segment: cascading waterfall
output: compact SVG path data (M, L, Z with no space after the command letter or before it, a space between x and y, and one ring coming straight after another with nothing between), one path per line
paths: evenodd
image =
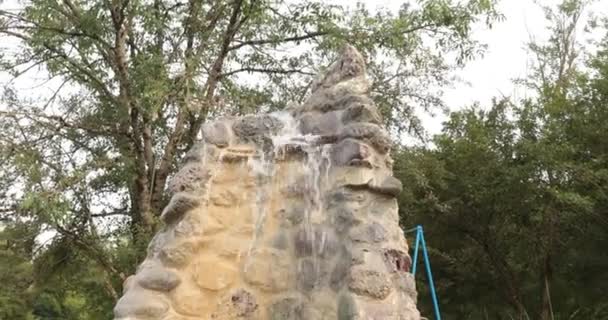
M114 309L116 319L341 319L419 319L414 281L409 271L410 261L403 232L399 227L396 197L401 190L401 182L392 177L389 139L373 101L368 96L369 86L362 57L353 47L346 47L339 60L313 85L311 94L304 104L284 111L261 115L219 119L203 126L203 141L187 155L183 167L172 180L169 189L173 197L161 216L165 224L150 243L147 258L124 284L124 294Z

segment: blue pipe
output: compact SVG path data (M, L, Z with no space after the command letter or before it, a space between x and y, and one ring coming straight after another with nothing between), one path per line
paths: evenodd
M423 250L423 256L425 261L425 265L431 293L435 314L435 320L441 320L438 301L436 294L435 289L434 283L431 270L430 262L427 251L424 237L423 233L422 226L418 226L419 228L419 232Z
M420 226L415 227L416 233L416 238L415 243L414 256L412 264L412 275L415 277L417 267L417 263L419 248L420 239L422 234L422 227Z

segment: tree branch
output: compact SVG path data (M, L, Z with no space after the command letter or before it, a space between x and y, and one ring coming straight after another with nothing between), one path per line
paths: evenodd
M206 88L205 103L198 112L197 116L191 125L188 137L189 141L193 141L192 132L198 132L204 118L204 112L208 109L211 104L216 87L220 77L223 64L229 51L229 46L239 29L241 20L239 20L242 10L243 0L236 0L233 6L231 15L227 26L222 37L222 44L219 52L211 68L206 82L203 87ZM175 130L165 148L162 159L156 172L153 195L154 204L159 206L166 180L178 146L183 137L186 132L186 111L189 106L182 106L182 112L178 113L178 117ZM212 18L211 24L215 25L216 21Z
M310 72L303 71L302 69L271 69L261 68L248 67L244 68L241 68L229 71L221 74L219 78L224 78L232 75L244 72L253 73L258 73L279 74L296 74L311 75L315 75L314 73Z
M314 38L321 36L327 35L330 33L326 31L317 31L302 35L280 39L265 39L245 41L239 43L239 44L229 47L227 51L233 51L245 46L250 46L270 44L275 44L301 41Z

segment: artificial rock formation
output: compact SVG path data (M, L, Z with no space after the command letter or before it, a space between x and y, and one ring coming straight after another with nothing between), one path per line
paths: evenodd
M413 278L409 272L411 263L404 235L398 224L398 209L395 197L402 189L401 182L392 176L391 143L386 131L381 126L381 115L368 95L369 87L363 58L353 47L346 47L339 60L313 85L311 95L304 104L279 113L221 119L203 126L203 141L189 152L182 168L168 186L173 198L162 214L165 225L150 243L147 258L124 284L124 294L114 309L116 319L198 320L203 319L340 319L420 320L415 304L416 292Z

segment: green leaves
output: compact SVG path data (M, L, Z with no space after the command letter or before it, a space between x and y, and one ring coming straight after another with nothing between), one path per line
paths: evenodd
M605 142L608 121L605 68L608 62L601 52L591 59L587 69L579 69L577 63L560 64L576 57L571 40L564 32L569 24L562 24L552 29L561 41L535 45L539 68L528 82L538 84L538 97L520 101L498 100L486 107L476 106L452 113L441 134L434 138L434 147L410 150L405 149L395 155L396 174L403 180L406 187L400 201L402 223L406 226L424 224L429 245L434 247L432 260L441 297L446 297L441 305L445 317L460 319L510 319L514 318L551 319L571 318L602 319L607 316L602 298L607 292L599 283L606 281L605 269L608 265L608 257L605 252L608 230L606 169L608 152ZM579 11L581 3L566 1L555 16L569 19ZM421 300L423 310L431 311L425 300ZM552 20L558 24L565 20Z

